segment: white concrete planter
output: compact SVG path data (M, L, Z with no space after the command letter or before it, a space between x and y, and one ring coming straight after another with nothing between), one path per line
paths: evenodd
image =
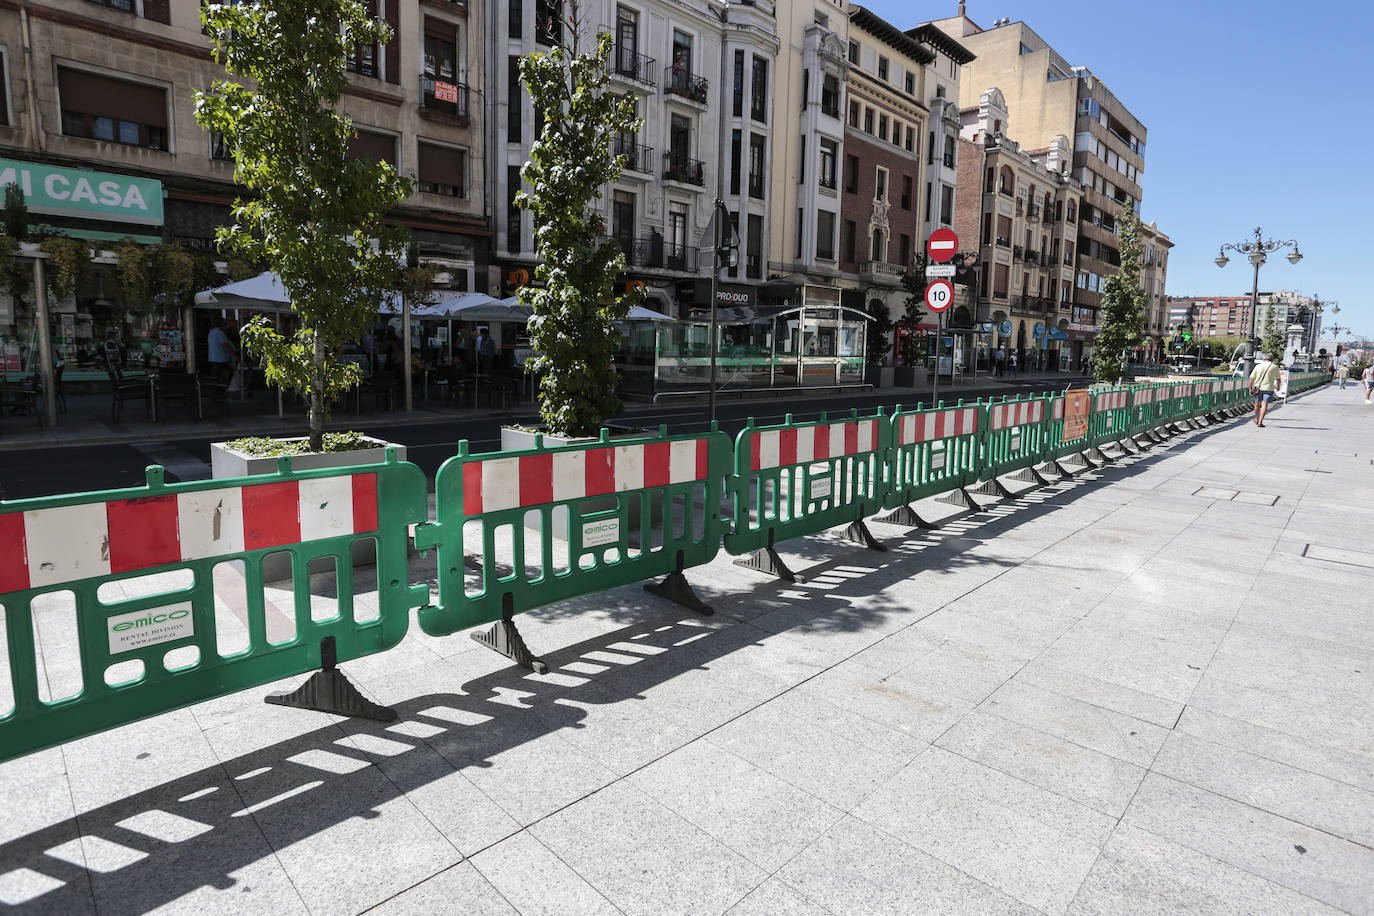
M369 442L377 443L375 447L341 452L314 453L292 456L291 467L296 470L311 470L325 468L333 468L385 462L387 446L396 449L398 460L406 460L406 446L366 437ZM275 456L252 456L231 448L225 442L211 443L211 458L212 478L217 479L273 473L277 470L279 458ZM301 436L281 441L300 441Z
M295 470L308 470L347 467L385 462L387 447L396 449L398 460L406 460L405 446L366 437L375 447L338 452L318 453L291 456L291 467ZM279 460L278 456L252 456L231 448L225 442L211 443L212 479L228 479L276 472ZM280 553L266 555L263 561L263 579L269 582L284 580L291 577L291 565L289 557ZM365 538L353 542L351 554L353 568L376 566L376 551ZM298 441L302 436L281 441Z

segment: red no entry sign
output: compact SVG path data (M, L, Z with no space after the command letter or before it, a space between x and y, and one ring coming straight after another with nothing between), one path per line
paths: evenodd
M925 302L930 309L935 312L943 312L952 304L953 296L953 286L950 281L943 279L935 279L930 282L925 293Z
M932 232L927 242L927 252L932 261L942 263L951 260L957 252L958 240L956 233L948 228L941 228Z

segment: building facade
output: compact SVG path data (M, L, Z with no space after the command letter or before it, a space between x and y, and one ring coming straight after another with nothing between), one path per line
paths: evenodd
M839 178L840 217L838 264L853 292L847 297L871 312L884 306L894 321L904 315L908 295L901 281L925 239L921 236L920 195L925 182L921 144L926 133L927 110L923 102L926 68L934 57L912 38L864 8L851 6L847 55L850 62L842 164L837 159L840 147L822 145L816 181L833 187Z
M979 274L976 321L992 323L993 333L987 340L988 349L1016 350L1021 365L1056 370L1078 364L1083 355L1083 345L1095 328L1095 310L1079 306L1074 299L1076 228L1082 205L1082 188L1071 172L1070 148L1066 136L1056 137L1045 152L1031 154L1007 136L1009 114L1001 91L994 87L983 92L978 107L964 112L956 230L964 245L976 245Z
M568 7L552 0L492 0L487 46L493 77L488 88L492 160L489 176L495 283L507 294L534 279L535 253L531 215L516 206L515 197L523 185L520 173L541 127L532 103L519 80L519 58L563 44L588 51L600 30L610 31L614 44L607 67L613 89L633 94L642 125L637 134L616 137L611 153L627 158L623 175L605 193L602 204L608 235L619 242L627 258L626 283L644 283L651 307L675 317L687 317L693 307L709 305L705 291L711 265L701 252L701 240L718 198L725 200L741 234L741 265L731 273L759 279L769 238L768 175L775 133L772 104L778 46L771 2L731 6L722 14L704 0L686 2L583 0L578 24L564 20Z
M1194 335L1200 337L1227 336L1248 339L1250 331L1251 297L1205 296L1201 297L1172 297L1168 299L1169 323L1166 333L1171 339L1184 327L1189 327Z
M1144 339L1138 350L1138 359L1143 362L1161 362L1167 355L1167 338L1169 330L1169 300L1166 292L1167 278L1168 254L1173 245L1172 241L1152 222L1141 227L1141 242L1143 249L1143 258L1141 268L1141 284L1146 296L1143 330Z
M4 80L4 105L0 117L0 157L18 173L80 189L80 175L95 174L117 186L142 187L158 204L136 214L125 208L31 206L32 221L90 241L97 251L128 235L143 244L177 243L212 253L216 228L231 223L230 207L238 194L227 149L194 121L194 93L226 75L213 61L196 0L52 0L0 11L0 73ZM383 46L358 48L348 62L349 85L341 105L357 128L354 155L388 160L414 181L414 192L393 216L413 234L423 257L443 267L443 280L456 289L481 288L486 282L487 245L483 164L485 160L481 99L484 9L461 2L381 0L376 13L392 27L393 38ZM118 307L108 270L98 268L90 285L79 289L74 300L53 305L58 317L58 352L82 364L95 343L113 335L133 344L182 320L174 311ZM0 312L0 333L26 338L15 304Z
M958 16L932 23L968 49L975 58L964 66L960 79L960 103L963 111L977 107L983 90L998 86L1016 130L1008 136L1027 150L1047 149L1058 135L1071 139L1073 177L1084 187L1076 232L1076 278L1071 303L1079 310L1076 326L1087 329L1097 328L1095 313L1100 306L1102 281L1120 267L1116 224L1129 204L1140 214L1146 135L1145 127L1089 68L1072 66L1024 22L1011 22L985 29L968 17L961 1ZM1095 330L1082 331L1091 338Z

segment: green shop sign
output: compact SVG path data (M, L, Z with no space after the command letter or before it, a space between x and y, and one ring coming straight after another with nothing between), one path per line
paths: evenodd
M16 183L22 190L30 212L109 221L163 225L163 193L160 181L115 174L68 169L0 158L0 189Z

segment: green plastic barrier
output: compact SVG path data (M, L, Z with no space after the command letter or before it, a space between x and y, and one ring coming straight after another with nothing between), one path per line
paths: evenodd
M409 609L423 602L425 590L407 585L408 526L426 517L426 487L422 471L389 453L386 463L327 470L290 471L290 458L281 458L276 474L165 485L162 467L148 467L144 487L0 502L0 602L3 612L8 678L0 677L0 761L236 691L378 652L396 645L406 633ZM352 578L354 544L375 540L377 609L355 605ZM332 614L312 606L311 577L324 564L334 569L337 599ZM268 589L264 582L264 557L283 552L289 555L290 591Z
M1050 399L1045 397L1027 397L991 402L983 407L979 425L985 432L981 440L982 448L977 476L981 480L986 480L1032 467L1041 461L1045 445L1047 432L1046 415Z
M437 550L439 604L422 608L417 616L423 632L438 636L492 621L497 625L478 640L538 671L544 666L528 652L510 620L515 613L670 573L661 594L708 614L681 577L682 570L709 562L718 553L722 540L721 499L730 460L730 439L713 428L710 433L673 436L665 434L611 438L605 429L599 439L546 447L539 436L533 449L471 455L465 441L436 475L436 520L415 529L416 548Z
M1091 430L1092 394L1086 389L1079 389L1052 396L1048 407L1047 428L1043 457L1044 461L1053 461L1091 448ZM1072 401L1077 401L1082 409L1074 412Z
M941 404L931 408L905 411L898 405L891 418L889 434L892 444L888 465L889 486L884 496L884 508L898 509L913 501L939 495L977 482L981 465L980 435L986 424L982 403L966 405L962 400L949 408Z
M1094 390L1088 437L1090 447L1098 447L1119 440L1130 434L1132 426L1131 418L1130 391L1126 387Z
M856 525L853 535L869 546L878 547L861 522L880 508L888 486L886 458L892 430L882 410L874 416L860 418L855 410L838 421L822 415L818 421L794 423L789 415L783 424L756 427L751 420L736 438L734 471L726 486L733 500L733 524L724 539L725 550L734 555L754 554L740 563L788 579L796 579L772 550L775 543L845 524Z
M1154 385L1138 385L1130 388L1130 416L1129 435L1139 436L1148 432L1154 426Z

